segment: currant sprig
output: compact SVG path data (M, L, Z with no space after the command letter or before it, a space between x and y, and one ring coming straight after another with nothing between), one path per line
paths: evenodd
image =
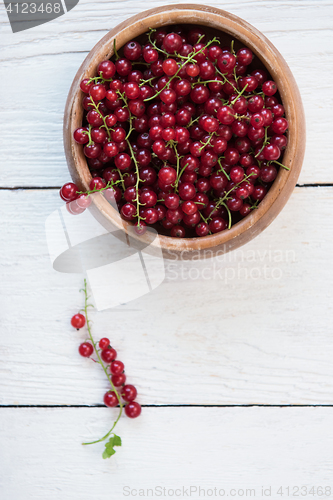
M118 415L111 428L102 438L89 442L81 443L87 445L98 443L107 440L103 454L103 458L110 458L116 451L113 447L122 445L121 438L113 432L122 415L125 406L125 414L131 418L135 418L141 414L141 406L135 400L137 393L136 388L131 385L125 385L126 377L124 373L124 364L116 359L117 354L114 348L111 347L109 339L103 338L97 343L93 338L91 326L91 321L89 318L89 308L94 308L93 304L89 303L90 297L88 294L86 279L84 279L84 287L79 291L84 293L84 306L79 313L74 315L71 320L72 326L77 329L82 329L86 324L89 338L79 346L79 352L81 356L88 358L95 354L97 359L91 358L94 362L100 364L104 372L111 387L111 390L107 391L104 396L104 403L108 406L112 407L119 406Z

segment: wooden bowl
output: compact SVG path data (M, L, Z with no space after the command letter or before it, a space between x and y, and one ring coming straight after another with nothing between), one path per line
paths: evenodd
M74 79L67 99L64 120L64 146L69 169L73 180L81 190L88 190L91 176L81 145L77 144L73 138L73 133L82 123L83 111L82 104L83 94L79 86L81 79L95 76L99 62L110 58L113 54L114 39L118 50L126 43L153 28L176 24L194 24L207 27L213 32L220 31L222 42L235 39L236 47L245 45L250 48L277 83L280 95L289 124L287 148L284 153L283 162L291 171L280 168L278 175L268 193L256 209L229 230L199 238L176 238L160 235L157 239L148 232L139 237L131 229L132 224L121 219L118 211L109 204L102 194L94 195L94 202L91 209L95 217L104 225L128 231L146 245L160 245L166 258L192 258L195 252L196 257L209 257L229 251L246 243L262 232L273 220L283 208L291 194L299 176L305 151L305 121L302 103L298 88L290 69L281 55L269 40L255 28L240 18L222 10L203 5L181 4L155 8L141 13L130 18L113 29L98 42L88 55L79 69Z

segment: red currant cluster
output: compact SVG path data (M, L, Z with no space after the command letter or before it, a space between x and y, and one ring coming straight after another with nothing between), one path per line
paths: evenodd
M71 183L64 185L60 193L72 213L80 213L90 204L89 194L103 190L107 199L115 198L124 220L136 222L138 231L145 232L146 225L158 224L159 233L169 230L172 237L203 236L224 230L250 213L265 196L283 164L279 161L287 144L286 131L288 127L283 105L279 101L277 85L265 70L254 67L252 51L244 46L234 51L234 42L228 47L221 47L218 38L209 37L201 27L190 29L173 27L173 33L165 29L151 30L142 44L135 40L124 45L121 58L115 49L114 59L101 62L97 69L97 76L82 81L80 86L85 95L83 105L85 111L83 125L73 133L75 141L82 145L93 177L88 193L79 193L75 185Z
M81 356L88 358L95 352L97 359L95 361L101 365L110 383L112 389L106 392L104 396L104 402L106 406L111 407L119 406L119 412L118 417L110 431L102 439L92 442L94 443L102 441L109 437L121 416L124 405L125 407L124 412L130 418L137 418L141 413L141 405L135 401L137 394L137 390L134 385L126 384L126 376L124 372L124 363L116 359L117 353L115 349L111 347L109 338L101 338L98 343L94 342L91 331L90 324L88 317L88 307L91 306L88 302L87 285L85 280L85 285L83 290L85 294L85 305L84 309L85 315L81 313L75 314L71 319L71 323L74 328L81 329L87 324L89 336L89 340L81 343L78 349ZM110 446L110 441L106 446ZM105 453L109 456L106 449ZM87 445L92 443L83 443ZM112 436L111 440L115 440Z
M141 407L138 403L134 401L137 395L137 391L135 386L129 384L125 385L126 377L124 370L124 363L116 359L117 353L115 349L111 347L110 342L108 338L102 338L99 342L99 348L101 349L100 356L105 363L110 364L109 368L112 383L115 388L121 388L119 392L123 400L127 403L125 407L125 414L131 418L137 418L141 413ZM119 398L114 390L108 390L104 396L104 402L106 406L113 407L117 406L119 403ZM89 342L84 342L79 347L79 352L82 357L90 357L94 351L93 345ZM73 327L73 319L79 316L85 317L82 314L73 316L72 321Z

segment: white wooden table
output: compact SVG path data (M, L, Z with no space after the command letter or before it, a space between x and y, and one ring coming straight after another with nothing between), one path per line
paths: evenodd
M286 207L270 227L240 251L210 262L167 264L167 279L155 292L123 306L93 314L95 335L110 337L138 390L143 412L139 420L122 419L118 427L124 445L111 460L101 460L102 445L81 447L82 440L99 437L109 428L116 411L100 405L107 383L99 367L79 357L76 347L85 335L72 329L68 320L81 306L82 276L56 273L50 265L44 230L46 216L62 205L57 189L69 178L62 143L62 120L65 101L72 78L89 50L110 28L142 9L164 4L162 0L83 1L65 16L47 24L21 33L11 34L3 2L0 6L1 76L1 151L2 161L0 185L1 292L1 409L1 476L0 497L4 500L93 500L160 496L198 499L204 496L255 497L285 498L290 497L333 498L333 356L332 277L333 234L332 43L332 0L246 0L209 3L241 16L267 35L287 60L301 89L307 120L307 152L299 183ZM207 281L202 271L208 265L216 274ZM198 279L188 279L189 266L196 267Z

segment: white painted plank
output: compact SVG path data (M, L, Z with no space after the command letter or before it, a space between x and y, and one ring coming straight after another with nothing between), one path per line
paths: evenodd
M142 10L142 4L136 0L93 3L81 0L78 6L65 16L45 25L20 33L11 34L4 7L0 4L0 21L3 27L0 37L2 70L6 76L0 83L1 95L9 97L1 102L2 118L0 126L2 141L2 156L5 164L0 181L0 186L61 186L69 177L62 147L62 116L68 89L77 69L89 50L109 29L129 16ZM226 2L224 8L246 19L266 34L283 54L295 75L301 91L307 118L308 135L306 156L299 183L333 183L333 175L328 160L333 154L330 133L332 126L332 101L329 83L333 77L331 61L333 45L329 22L333 12L332 1L322 1L319 9L309 1L270 2L249 0L238 3ZM145 4L146 8L165 3L149 0ZM320 100L313 97L320 81ZM221 6L217 0L212 0L211 5ZM315 72L312 62L316 61Z
M198 500L204 496L244 498L279 498L294 497L293 493L306 498L331 498L333 469L332 458L333 435L331 421L332 408L144 408L139 420L129 421L125 416L118 426L124 444L110 460L101 460L102 444L84 447L79 444L84 440L97 437L108 429L114 417L115 409L16 409L2 408L0 412L2 424L0 430L3 457L1 494L3 499L28 500L56 500L120 498L147 498L169 497L176 496ZM283 497L277 493L282 486ZM309 493L313 486L313 494Z
M333 227L332 217L333 205L332 188L297 188L285 209L268 229L242 249L226 255L224 259L207 260L202 262L167 262L167 280L152 293L118 308L93 313L95 337L109 336L126 366L129 382L137 385L141 401L146 404L245 404L250 403L281 404L331 404L333 399L332 273ZM99 404L107 387L105 377L97 365L79 357L76 347L87 334L74 331L69 324L70 316L82 307L82 298L78 291L82 284L83 276L60 274L51 269L45 240L44 225L47 216L62 204L55 191L1 191L0 215L1 275L0 303L1 311L1 331L0 372L2 381L1 404ZM115 241L115 246L121 255L124 247Z

